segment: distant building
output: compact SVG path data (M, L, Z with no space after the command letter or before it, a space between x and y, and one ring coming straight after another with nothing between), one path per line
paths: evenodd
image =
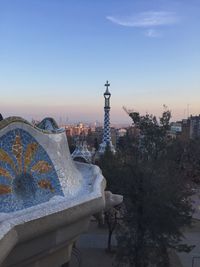
M192 116L192 114L188 119L184 119L180 122L174 123L174 125L172 125L171 129L172 133L174 129L174 132L176 132L177 137L184 141L186 141L190 139L193 139L200 138L200 115L196 116Z
M100 142L101 142L103 134L103 127L100 126L96 127L95 132L95 134L94 132L95 136L100 144Z
M182 122L172 122L170 125L170 130L167 131L167 137L170 139L175 139L179 136L181 135L182 131Z
M170 131L174 133L181 133L182 131L182 123L180 122L172 122L170 126Z
M119 128L121 129L117 129L117 137L119 138L120 137L124 137L126 135L127 131L125 128Z
M67 136L87 136L89 131L91 130L91 128L87 126L82 123L78 123L77 125L68 125L64 126Z
M192 139L199 138L200 136L200 115L196 116L192 116L189 118L190 122L190 138Z
M186 141L190 139L190 119L183 119L181 123L181 129L182 129L181 133L179 137L182 141Z

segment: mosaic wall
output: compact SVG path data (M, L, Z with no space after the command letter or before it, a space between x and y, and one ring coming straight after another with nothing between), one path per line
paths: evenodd
M60 130L57 123L56 122L53 118L47 118L43 119L40 123L36 124L37 127L43 130L51 131L56 132Z
M41 145L27 132L19 128L8 132L0 138L0 212L8 212L20 210L49 200L51 198L56 195L63 195L59 180L53 164L48 155Z

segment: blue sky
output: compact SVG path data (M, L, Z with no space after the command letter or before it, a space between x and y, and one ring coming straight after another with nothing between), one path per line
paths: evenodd
M162 105L166 104L172 111L174 120L179 119L187 115L187 104L190 113L199 114L200 84L200 0L99 0L0 0L0 111L4 116L17 115L30 119L33 117L39 119L45 116L61 117L70 121L103 121L103 100L104 84L107 79L111 82L111 122L129 122L129 118L122 109L123 105L143 113L147 112L159 115L162 110Z

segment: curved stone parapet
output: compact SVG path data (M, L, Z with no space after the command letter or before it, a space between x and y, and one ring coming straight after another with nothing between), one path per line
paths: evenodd
M91 164L76 162L72 160L69 150L66 135L64 130L59 129L59 131L45 128L41 129L18 117L13 117L0 121L0 267L52 267L59 266L70 261L71 249L80 234L87 230L91 215L95 214L105 209L105 205L109 207L121 201L119 197L115 198L111 193L105 195L104 193L106 182L99 167Z
M54 133L58 132L63 131L63 129L58 127L58 125L54 119L50 117L47 117L45 118L40 122L37 124L36 123L36 127L41 129L44 130L51 132L56 132Z

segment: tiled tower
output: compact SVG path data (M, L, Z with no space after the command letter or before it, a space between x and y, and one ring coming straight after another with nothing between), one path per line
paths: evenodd
M110 125L110 99L111 95L108 88L110 85L107 80L105 85L106 89L105 93L104 94L105 103L104 110L104 122L103 139L101 144L100 145L98 153L102 154L105 152L106 146L109 146L111 151L114 153L116 152L111 140Z

